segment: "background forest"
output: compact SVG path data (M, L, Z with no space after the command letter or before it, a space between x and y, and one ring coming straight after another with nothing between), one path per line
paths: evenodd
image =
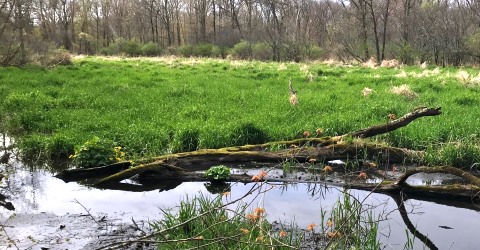
M0 0L0 65L20 65L34 61L44 63L66 53L138 56L172 55L214 57L284 61L294 61L333 58L339 60L367 61L371 56L379 62L385 59L396 59L406 64L411 64L425 61L442 66L451 65L478 64L480 57L480 1L473 0L256 0Z

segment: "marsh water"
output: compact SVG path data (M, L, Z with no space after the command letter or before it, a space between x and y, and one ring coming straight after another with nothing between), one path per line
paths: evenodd
M19 238L20 249L39 249L46 244L53 249L57 249L54 242L39 244L33 239L43 232L47 234L55 234L59 232L45 230L50 224L59 222L45 222L35 223L36 218L40 218L46 214L63 218L68 215L79 214L113 218L120 222L130 223L133 219L137 221L149 221L161 219L161 210L175 209L180 200L200 193L212 197L216 195L209 192L204 182L192 182L182 183L172 189L163 191L156 190L139 192L97 189L74 182L66 183L59 179L53 177L55 170L46 165L42 167L29 167L17 162L0 165L1 170L8 172L8 178L2 181L0 190L16 208L12 212L0 206L0 224L4 225L15 216L28 215L28 219L19 221L8 229L9 235L0 234L0 249L16 249L16 247L8 243L8 239ZM408 212L408 218L418 231L425 235L440 249L478 249L480 245L480 207L472 202L437 202L413 199L407 199L404 206ZM256 198L252 203L251 207L264 207L267 213L267 220L288 224L293 222L301 228L305 228L309 223L322 224L321 211L329 211L338 200L342 199L343 189L338 187L309 183L270 183L271 190ZM398 205L390 196L357 190L348 191L360 200L365 200L365 205L370 207L380 221L378 237L381 241L384 249L404 249L407 240L413 240L414 249L426 249L423 243L409 232L398 210ZM438 185L447 179L441 176L430 175L413 177L408 181L411 185ZM226 201L241 197L250 189L252 184L231 183L230 194L222 198ZM80 249L85 239L72 237L67 245L72 249ZM248 197L243 200L248 203L252 197ZM58 230L59 225L52 225Z

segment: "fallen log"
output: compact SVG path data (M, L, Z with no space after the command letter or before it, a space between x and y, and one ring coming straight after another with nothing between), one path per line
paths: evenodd
M225 149L220 149L214 150L210 149L191 152L168 155L157 158L157 161L145 164L141 164L104 178L98 182L99 185L114 182L118 182L146 172L154 172L165 173L164 168L169 169L176 165L178 171L175 178L181 178L180 176L192 171L205 170L212 166L220 164L234 164L251 162L262 163L281 163L289 160L293 160L299 163L305 163L314 158L317 162L341 159L346 159L355 160L357 156L375 158L388 164L410 162L421 157L422 153L415 151L361 142L355 143L347 143L337 144L321 147L304 147L273 152L263 151L229 151Z
M293 160L301 163L313 160L317 162L325 162L330 160L343 159L355 160L359 157L364 158L376 159L386 164L412 162L421 159L423 152L370 143L354 138L365 138L389 132L407 125L416 119L426 116L433 116L441 114L440 107L432 108L420 107L393 121L339 136L316 138L305 138L288 141L273 142L255 145L249 145L216 149L208 149L189 152L165 155L148 159L140 160L133 164L129 162L123 162L104 167L86 170L68 170L56 176L67 181L89 178L103 178L96 184L101 185L116 183L137 176L155 173L159 176L166 175L166 169L175 177L180 179L191 171L205 170L212 166L220 164L257 163L281 163L287 160ZM287 148L282 150L274 150L280 146Z

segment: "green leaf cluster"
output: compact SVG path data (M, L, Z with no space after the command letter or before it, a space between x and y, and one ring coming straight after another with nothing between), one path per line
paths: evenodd
M206 171L205 176L211 180L216 181L225 181L229 179L231 175L230 168L227 167L223 165L218 165L220 166L214 166L210 168Z
M70 156L73 160L76 165L83 168L89 168L108 165L125 160L126 154L121 146L117 146L112 142L108 140L101 139L95 135L93 138L75 149L75 154Z

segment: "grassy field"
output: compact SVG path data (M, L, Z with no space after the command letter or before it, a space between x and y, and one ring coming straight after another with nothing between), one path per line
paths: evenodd
M480 112L480 85L477 80L478 69L404 67L399 69L385 68L368 68L356 66L314 63L308 64L175 58L133 59L88 57L75 59L73 65L46 69L34 66L23 68L0 68L0 129L15 137L23 153L27 155L42 155L48 158L67 157L74 152L74 147L96 136L113 141L127 149L131 157L142 157L182 151L257 143L303 137L304 130L312 132L322 127L326 135L335 135L386 122L390 113L400 116L418 106L442 107L442 116L423 118L403 128L377 138L394 146L432 151L429 162L459 165L480 162L479 138ZM288 79L298 92L299 105L289 105ZM366 97L361 93L366 87L374 90Z

